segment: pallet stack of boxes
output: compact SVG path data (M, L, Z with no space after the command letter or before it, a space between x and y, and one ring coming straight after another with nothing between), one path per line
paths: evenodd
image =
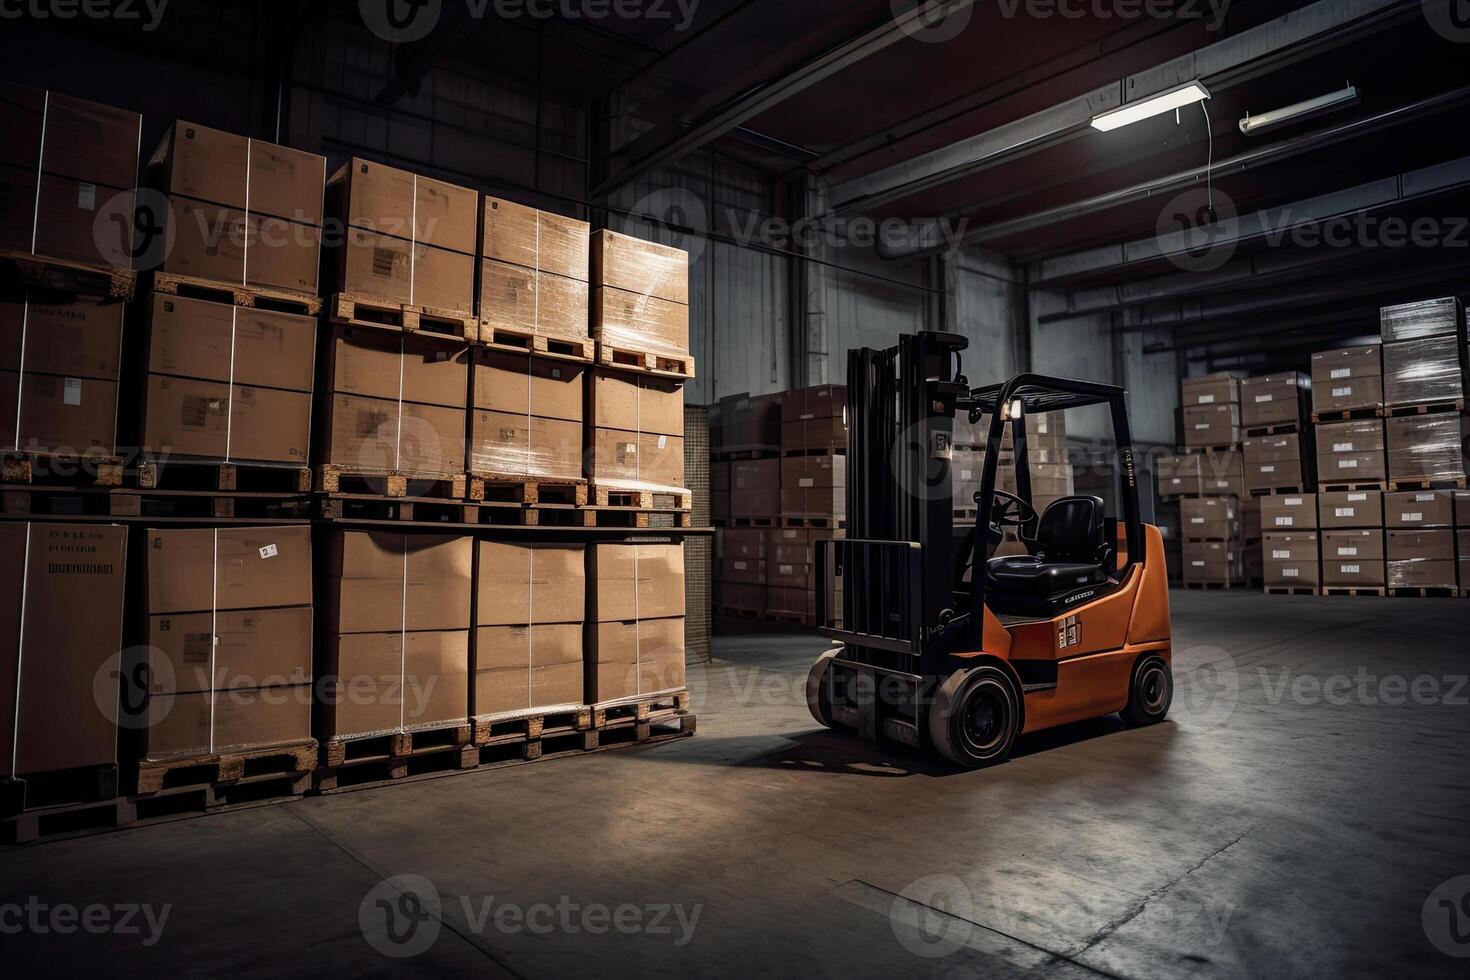
M1386 561L1388 590L1395 595L1455 595L1466 583L1457 580L1457 543L1454 492L1465 488L1470 447L1470 418L1465 411L1470 382L1470 352L1467 348L1467 326L1463 304L1456 298L1445 298L1384 308L1381 317L1388 484Z
M751 396L747 394L725 397L718 404L720 452L711 463L712 520L720 529L716 551L715 605L723 614L757 619L766 615L768 596L768 533L780 526L782 461L781 450L784 393Z
M1241 447L1242 421L1242 381L1235 375L1224 373L1183 380L1181 386L1185 452L1180 457L1166 457L1159 466L1160 493L1179 497L1184 585L1199 588L1227 588L1247 582L1246 537L1258 523L1259 510L1248 495Z
M1310 418L1312 382L1310 376L1300 372L1289 371L1244 379L1241 383L1241 416L1245 437L1241 450L1248 496L1242 500L1247 580L1255 584L1267 578L1266 553L1260 532L1270 526L1275 534L1285 533L1264 521L1266 510L1278 511L1266 498L1278 494L1301 495L1314 492L1316 463ZM1271 577L1280 580L1293 577L1276 568ZM1287 549L1296 552L1303 542L1297 542ZM1273 547L1272 554L1283 549Z
M1378 344L1318 352L1312 355L1313 405L1317 450L1318 504L1322 566L1318 590L1325 594L1367 594L1384 587L1386 446L1383 413L1382 349Z
M423 771L537 757L550 736L574 750L653 737L653 723L694 731L684 687L684 531L683 384L694 368L687 354L687 256L611 233L605 257L584 224L473 191L355 158L328 182L324 157L179 121L170 125L145 172L166 206L154 238L110 244L92 233L98 210L132 214L142 124L139 115L5 86L8 142L0 153L7 208L0 226L0 409L22 441L3 449L6 480L32 486L5 494L0 600L0 833L24 841L61 829L278 799ZM586 530L545 544L489 527L548 523ZM134 303L133 246L150 262L149 288ZM588 502L587 483L633 487L632 497ZM323 256L323 218L341 220L346 238ZM415 501L439 504L424 524L413 519ZM74 512L119 523L47 521ZM641 354L631 324L649 322ZM123 333L124 312L147 328Z
M1039 515L1055 500L1075 493L1074 471L1070 462L1064 412L1029 415L1026 420L1028 465L1033 505ZM973 423L966 417L956 417L953 468L954 523L959 527L973 526L977 519L976 495L980 490L991 420L989 416L982 416ZM995 490L1017 493L1013 428L1008 422L1003 430ZM1004 541L994 549L992 555L1024 554L1026 550L1015 530L1006 530Z
M843 386L825 385L786 392L781 404L780 526L765 531L765 550L768 618L807 626L816 625L816 541L845 536L847 451L846 390Z

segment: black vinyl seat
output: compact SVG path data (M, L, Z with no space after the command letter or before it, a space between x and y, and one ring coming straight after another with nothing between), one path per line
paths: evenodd
M1055 500L1040 518L1031 555L995 557L988 562L987 568L993 586L999 593L1048 600L1063 597L1083 588L1108 583L1112 570L1114 550L1107 540L1103 500L1095 496L1072 496Z

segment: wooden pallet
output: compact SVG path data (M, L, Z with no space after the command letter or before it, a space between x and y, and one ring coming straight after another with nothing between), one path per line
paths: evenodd
M693 379L696 375L696 363L691 355L639 349L596 341L596 363L600 366L680 379Z
M1463 399L1451 401L1431 402L1419 404L1386 406L1385 415L1390 418L1408 416L1435 414L1446 414L1465 413L1466 403Z
M467 495L468 477L464 474L445 476L430 475L420 476L396 471L378 470L359 470L332 464L322 464L317 467L315 486L317 491L329 494L349 494L393 498L407 498L411 487L414 491L414 498L464 501Z
M428 306L398 303L390 300L354 293L340 293L330 296L328 308L329 319L336 323L365 328L415 334L422 337L443 339L466 343L475 342L479 334L478 318L460 311Z
M783 457L790 458L832 456L847 456L847 447L836 447L828 448L820 448L782 449Z
M1389 480L1389 487L1393 492L1466 489L1467 481L1465 477L1435 480Z
M165 790L218 787L264 776L271 777L285 775L298 776L312 772L316 766L318 744L314 738L288 744L158 760L143 760L138 763L136 794L141 797L157 794Z
M128 484L143 489L174 489L179 490L244 491L283 494L304 494L312 489L311 469L303 465L276 464L182 459L175 458L163 461L151 460L140 461L135 474Z
M307 495L284 496L279 494L162 490L147 491L105 487L55 488L40 489L23 485L0 485L0 512L7 516L48 519L93 518L139 518L303 522L311 517L311 498Z
M119 796L119 767L115 764L99 765L29 774L0 781L0 817L14 817L26 811L43 808L106 802Z
M1393 597L1406 598L1454 598L1458 596L1458 588L1451 586L1443 586L1439 587L1389 587L1388 594Z
M1318 589L1315 587L1289 587L1267 586L1264 590L1265 594L1291 596L1314 596L1318 594Z
M588 482L580 479L546 479L488 474L469 473L467 498L475 503L486 501L532 505L543 503L585 507L589 501Z
M1318 483L1318 493L1343 492L1360 492L1385 491L1387 487L1387 481L1355 481L1357 482Z
M674 488L659 489L629 488L613 484L594 484L590 485L588 501L591 506L671 511L692 509L692 492L684 489Z
M732 618L749 619L762 619L765 611L756 609L716 604L713 608L715 614Z
M124 797L115 797L104 800L36 808L0 820L0 843L21 845L105 829L119 829L132 825L136 819L136 812L130 801Z
M582 526L592 528L654 529L661 530L688 529L693 527L693 514L691 509L673 509L590 506L578 509L583 518Z
M780 447L763 447L758 448L724 451L713 454L712 458L713 462L740 462L755 461L767 459L779 459L781 455Z
M218 302L240 307L263 309L315 317L321 313L323 303L318 295L303 292L253 284L235 284L172 273L158 272L153 275L153 292Z
M1319 594L1324 597L1335 596L1347 596L1352 597L1367 596L1385 597L1386 589L1379 587L1358 587L1322 586Z
M677 690L655 695L624 699L602 703L591 706L592 728L604 729L618 725L670 718L687 713L691 703L691 698L687 690Z
M1314 424L1375 419L1383 417L1385 413L1384 406L1375 406L1355 409L1324 411L1313 411L1311 417Z
M137 274L132 270L59 259L12 250L0 250L0 278L13 280L27 287L57 293L109 297L132 300L136 289Z
M566 711L478 717L473 719L473 744L480 746L538 739L544 735L575 731L586 731L593 727L592 709L585 705Z
M1181 448L1180 454L1187 455L1203 454L1208 455L1241 452L1241 443L1230 443L1203 447L1197 446L1186 446Z
M509 353L518 353L585 363L592 363L595 359L596 343L589 338L568 338L525 331L512 328L492 326L482 319L478 326L478 339L481 346Z
M1302 432L1302 422L1290 422L1259 426L1242 427L1247 438L1258 438L1277 435L1290 434L1296 434Z
M323 521L357 520L433 524L467 524L478 523L478 508L460 501L426 497L397 497L372 494L327 493L316 496L316 516Z
M1295 485L1293 486L1266 488L1256 488L1249 491L1250 497L1262 497L1284 495L1300 495L1313 492L1307 485Z
M474 727L466 722L411 731L364 736L350 736L328 739L322 746L321 763L313 779L316 792L328 794L370 784L390 783L414 776L473 768L479 763L473 745Z
M796 517L786 516L781 519L781 525L786 528L793 529L806 529L819 530L846 529L846 520L833 517ZM977 519L978 511L971 510L966 512L972 515L967 518L960 518L960 512L956 512L955 519L967 519L973 521Z
M35 452L7 452L0 455L0 483L74 487L83 486L115 487L123 484L124 460L117 456L83 456Z
M1204 591L1226 591L1241 587L1233 583L1220 583L1216 582L1208 583L1195 583L1185 582L1184 587L1191 590Z
M807 614L772 610L768 609L766 614L769 619L773 621L806 628L811 628L815 626L815 617Z

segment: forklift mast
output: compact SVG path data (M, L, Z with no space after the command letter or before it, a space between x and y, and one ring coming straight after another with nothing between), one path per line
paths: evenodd
M921 683L944 675L959 625L968 617L955 610L952 479L954 417L958 403L969 396L968 382L959 375L959 353L968 347L967 339L955 334L925 332L902 336L897 348L851 350L848 362L848 467L846 489L847 539L822 543L817 549L817 621L826 634L847 644L847 657ZM840 627L830 607L833 590L840 590L842 607Z

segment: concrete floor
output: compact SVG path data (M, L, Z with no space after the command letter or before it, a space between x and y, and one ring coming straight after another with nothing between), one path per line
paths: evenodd
M716 639L716 663L690 672L700 731L696 738L53 843L0 854L0 952L8 975L217 975L744 976L759 971L810 976L1321 977L1465 976L1465 964L1435 947L1454 948L1443 897L1459 902L1470 879L1431 892L1469 870L1470 603L1445 600L1318 599L1175 592L1177 693L1170 723L1132 732L1110 718L1023 740L1013 761L989 772L961 773L814 729L799 685L822 640L762 631ZM95 930L59 935L67 905L170 907L158 940L141 914L138 933L99 928L127 913L93 911ZM385 940L390 907L402 946ZM600 916L623 916L621 932Z

